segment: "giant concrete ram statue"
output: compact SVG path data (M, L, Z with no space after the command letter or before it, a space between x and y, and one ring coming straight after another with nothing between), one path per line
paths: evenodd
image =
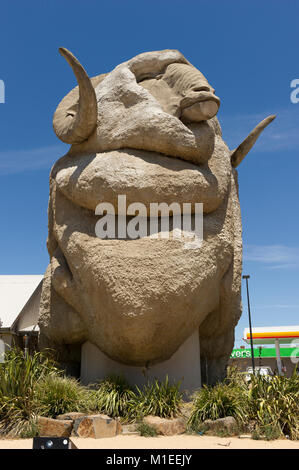
M48 247L50 263L44 277L39 318L40 347L50 347L59 352L62 362L80 361L80 346L88 340L110 358L123 364L149 368L170 358L196 330L200 340L202 382L212 384L225 377L227 363L234 343L234 330L241 313L242 232L236 168L250 150L261 132L275 117L271 116L261 122L237 148L231 151L224 141L217 117L220 101L207 79L176 49L143 53L119 65L111 72L90 78L80 63L66 48L59 51L73 69L78 85L61 101L54 115L53 125L58 138L71 145L69 151L53 165L50 177L49 226ZM168 237L157 236L100 238L96 236L95 227L99 218L95 210L99 203L111 203L117 216L118 195L126 195L126 204L143 203L148 211L151 203L191 204L193 216L195 203L203 203L203 242L195 246L186 244L190 231L181 238L173 236L173 227L169 227Z

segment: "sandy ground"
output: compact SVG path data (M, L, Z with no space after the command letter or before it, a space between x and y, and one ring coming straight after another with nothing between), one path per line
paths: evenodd
M201 436L185 435L164 437L152 437L148 438L139 436L120 436L122 435L111 438L96 439L86 438L71 438L75 445L80 449L243 449L299 449L299 441L281 440L270 441L254 440L247 438L240 438L236 437L222 438L206 436ZM0 442L0 449L32 449L32 439L20 439L14 440L2 439Z

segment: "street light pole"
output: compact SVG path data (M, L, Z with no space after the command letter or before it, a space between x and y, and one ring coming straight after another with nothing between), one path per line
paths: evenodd
M242 276L246 281L247 295L248 307L249 325L250 335L251 349L252 363L253 373L255 376L255 372L254 353L253 344L252 329L251 316L250 307L249 292L248 283L248 279L251 277L248 275L244 275Z

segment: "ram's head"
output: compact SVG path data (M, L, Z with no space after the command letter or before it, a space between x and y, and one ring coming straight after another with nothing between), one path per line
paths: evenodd
M173 50L158 51L141 54L115 68L112 72L94 77L90 79L79 61L66 49L60 47L60 52L71 66L78 81L78 87L74 88L60 103L55 113L53 123L56 134L64 142L72 144L74 152L101 152L114 149L129 148L153 151L199 163L207 161L213 152L214 144L214 134L221 133L218 122L215 118L220 105L220 99L215 95L215 91L201 72L189 63L180 52ZM236 167L248 152L261 132L275 117L270 116L259 124L248 137L232 154L232 166Z

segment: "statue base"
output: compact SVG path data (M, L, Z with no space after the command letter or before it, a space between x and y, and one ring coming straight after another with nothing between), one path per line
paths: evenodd
M161 381L168 375L170 382L176 382L181 381L181 388L186 398L201 386L200 353L200 348L198 331L195 331L181 346L173 355L170 359L152 366L148 368L142 367L131 366L119 363L109 358L94 345L87 341L82 345L81 354L81 382L84 384L94 383L112 374L123 375L131 385L136 385L139 387L156 378Z

